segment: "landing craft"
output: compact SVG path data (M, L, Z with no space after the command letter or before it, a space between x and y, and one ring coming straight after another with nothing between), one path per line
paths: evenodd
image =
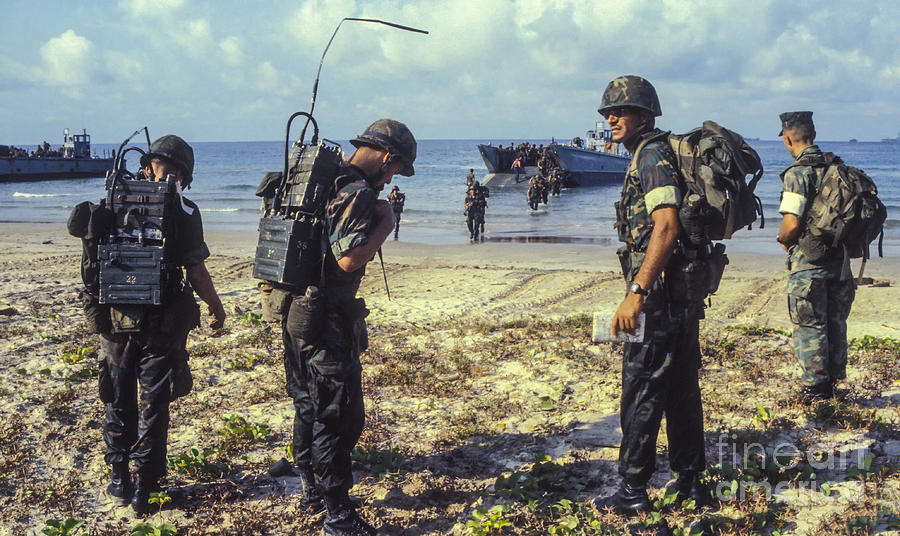
M0 144L0 182L66 178L103 177L113 166L114 159L97 157L91 154L90 137L83 128L83 134L69 134L69 129L64 129L64 144L57 150L53 150L47 143L29 156L26 150Z
M610 131L604 121L598 121L595 129L587 131L585 140L576 139L570 144L553 143L547 146L550 158L554 161L555 165L566 172L567 178L566 187L578 187L605 186L621 183L630 160L630 155L619 147L620 145L612 141ZM500 152L496 146L479 144L478 148L488 172L482 181L484 185L502 187L524 182L540 172L536 165L526 165L520 173L517 182L515 172L510 169L515 156L513 152Z

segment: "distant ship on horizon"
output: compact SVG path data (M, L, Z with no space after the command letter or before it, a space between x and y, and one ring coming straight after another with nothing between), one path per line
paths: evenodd
M900 133L898 133L898 136L893 138L885 138L880 141L883 143L895 143L900 144Z

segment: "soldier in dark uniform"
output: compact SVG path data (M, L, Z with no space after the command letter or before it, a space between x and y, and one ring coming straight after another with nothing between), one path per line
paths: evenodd
M388 201L391 205L395 220L394 238L397 239L398 237L401 215L404 209L405 199L405 194L400 191L398 186L394 185L391 192L388 197Z
M106 448L105 461L112 466L107 491L119 505L130 503L135 511L141 514L150 511L149 494L160 490L159 481L166 471L166 451L170 400L187 393L192 385L187 364L186 339L189 331L199 324L199 309L194 298L194 291L206 302L215 318L210 327L220 329L225 322L226 314L205 265L210 253L204 240L201 216L197 205L183 197L182 208L175 213L174 236L166 236L167 249L177 266L176 277L170 278L169 296L161 306L128 306L140 312L136 327L128 332L115 327L109 315L118 318L120 307L99 304L96 277L85 277L91 262L90 248L96 248L99 237L105 230L102 224L105 207L83 203L75 208L69 222L69 232L84 239L85 249L82 272L86 287L82 297L89 325L101 335L100 399L107 404L103 432ZM179 136L167 135L156 140L141 160L144 176L153 181L165 180L172 174L181 187L190 187L195 159L191 147ZM129 461L135 462L136 486L132 482ZM188 283L183 282L182 266Z
M465 180L467 188L467 189L471 187L474 183L475 182L475 178L474 169L470 168L469 172L466 176Z
M652 84L640 77L628 75L613 79L606 88L599 111L609 122L614 140L625 144L633 156L624 181L621 200L616 204L619 237L625 244L619 251L627 284L626 296L615 313L611 327L614 335L623 330L633 334L642 312L645 316L644 341L624 344L620 417L623 434L619 455L620 487L614 495L597 500L597 505L629 516L651 509L646 488L656 464L656 441L662 416L666 415L670 466L679 475L674 485L680 500L689 497L702 503L706 498L698 477L705 465L701 396L698 381L699 353L699 320L702 316L702 300L684 302L685 289L679 287L676 247L680 247L678 209L683 195L673 153L669 148L665 133L655 128L655 117L662 115L658 99Z
M793 324L792 345L801 368L802 398L807 401L833 397L835 382L846 377L847 352L846 323L855 295L855 281L850 270L843 270L843 249L839 246L827 246L825 251L816 253L812 263L810 252L806 251L800 238L807 232L802 218L819 190L828 165L822 152L815 143L815 132L811 111L781 113L782 129L780 134L788 151L795 160L782 174L783 190L779 211L783 216L777 240L789 254L788 262L790 273L787 286L789 313Z
M327 230L329 247L325 255L324 282L322 288L310 287L295 295L283 319L287 391L294 401L295 412L293 442L294 461L299 470L303 493L303 506L312 511L327 509L324 525L325 535L370 535L377 531L360 517L351 503L348 493L353 484L350 454L363 430L364 418L360 355L368 346L365 317L368 313L363 298L355 298L366 267L394 228L394 213L388 201L377 198L395 174L413 176L417 147L416 140L404 124L390 119L380 119L351 141L357 149L341 166L335 179L335 193L327 206Z

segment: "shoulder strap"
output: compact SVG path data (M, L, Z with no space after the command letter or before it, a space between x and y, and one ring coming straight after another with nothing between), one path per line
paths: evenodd
M627 172L630 174L636 173L637 159L644 148L648 144L665 138L666 140L671 135L671 131L664 131L648 137L640 142L633 154Z

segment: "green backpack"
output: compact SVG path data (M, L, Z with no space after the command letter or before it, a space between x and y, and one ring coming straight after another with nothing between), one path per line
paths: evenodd
M840 158L829 152L805 156L792 165L810 165L824 170L819 190L812 199L803 218L805 229L799 240L799 245L811 262L815 262L825 256L830 248L843 247L847 257L869 259L869 244L879 237L878 252L882 256L883 227L887 213L886 208L877 195L877 188L873 180L861 169L844 164Z
M668 141L677 158L677 165L686 187L684 203L679 215L686 232L684 237L695 245L701 245L707 240L729 239L734 232L744 227L748 228L760 217L760 227L765 226L761 202L754 192L755 187L763 174L763 167L757 152L747 144L741 135L725 128L712 121L705 121L701 126L681 135L669 134Z

